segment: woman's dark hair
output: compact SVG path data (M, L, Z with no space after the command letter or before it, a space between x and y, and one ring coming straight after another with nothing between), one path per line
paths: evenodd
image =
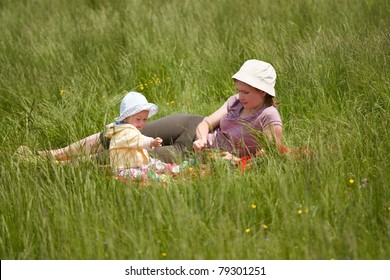
M266 94L264 102L266 105L272 105L276 106L276 102L274 101L274 97L268 94Z

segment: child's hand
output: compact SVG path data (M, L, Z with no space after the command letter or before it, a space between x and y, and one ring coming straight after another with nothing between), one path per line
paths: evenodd
M151 147L158 147L162 146L163 140L159 137L157 137L151 141L150 144Z

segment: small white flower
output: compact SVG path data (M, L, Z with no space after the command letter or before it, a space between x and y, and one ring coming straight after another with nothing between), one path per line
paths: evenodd
M174 166L172 169L172 173L179 173L180 171L180 167L178 166Z

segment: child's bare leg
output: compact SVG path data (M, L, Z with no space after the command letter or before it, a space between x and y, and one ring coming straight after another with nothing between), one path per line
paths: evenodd
M65 147L57 149L42 151L37 152L42 156L50 156L55 158L59 160L65 160L71 157L76 157L95 154L100 152L104 150L100 140L100 133L96 133L69 145Z

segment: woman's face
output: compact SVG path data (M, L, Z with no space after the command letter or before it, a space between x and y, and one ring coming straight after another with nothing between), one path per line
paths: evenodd
M148 116L150 112L145 110L131 116L127 117L124 121L134 126L138 129L140 130L146 125Z
M260 90L240 81L236 80L234 81L237 90L239 94L239 100L243 105L245 109L257 109L261 108L264 104L266 93L261 90Z

